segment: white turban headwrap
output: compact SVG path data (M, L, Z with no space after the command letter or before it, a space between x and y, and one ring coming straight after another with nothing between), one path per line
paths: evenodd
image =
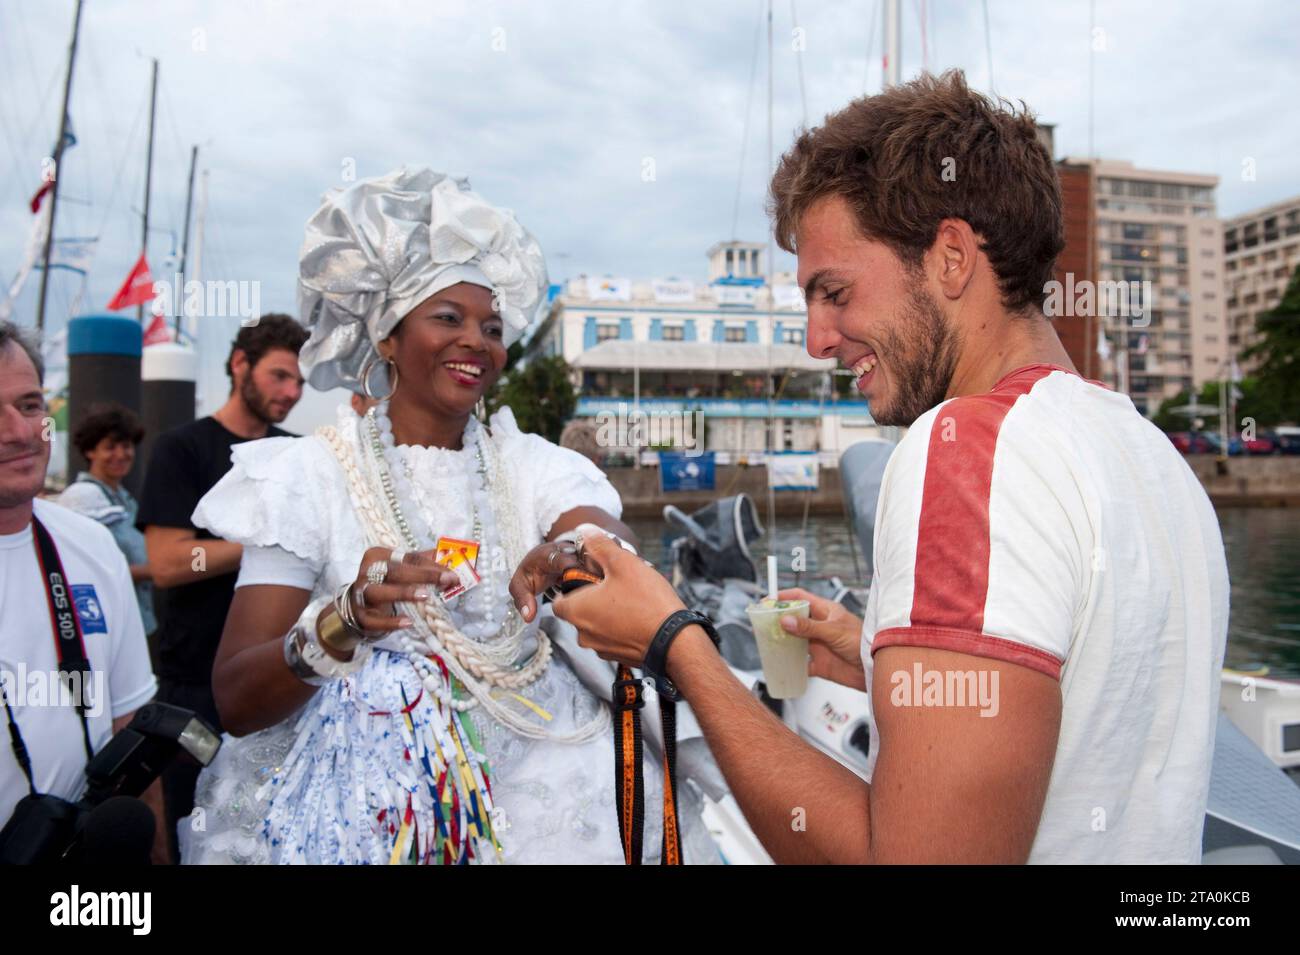
M384 176L360 181L326 194L319 210L309 219L300 256L299 310L310 337L299 354L303 373L313 386L322 390L342 386L359 392L361 371L376 352L376 347L413 308L438 291L464 281L490 289L503 323L506 346L519 338L545 301L548 288L544 256L537 240L519 224L510 210L494 207L470 189L468 181L423 168L403 168ZM385 390L384 372L372 373L372 387Z

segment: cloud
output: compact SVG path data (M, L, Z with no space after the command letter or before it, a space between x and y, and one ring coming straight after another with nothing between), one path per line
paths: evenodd
M514 209L544 242L554 279L580 273L703 276L705 248L730 232L746 127L739 237L761 238L765 232L766 31L758 30L758 67L748 125L744 117L761 3L438 3L220 3L191 0L150 9L126 1L86 4L72 106L79 142L65 162L59 232L103 230L86 306L99 306L113 293L138 252L144 142L142 125L129 136L146 94L149 55L162 61L154 176L152 260L160 262L182 225L189 145L201 143L201 166L211 170L204 270L213 278L262 281L264 308L293 311L296 262L304 222L352 159L360 176L379 174L409 160L468 175L481 193ZM1300 193L1300 169L1288 120L1297 76L1291 39L1300 32L1300 7L1286 2L1236 3L1229 13L1215 0L1137 5L1102 0L1095 7L1108 47L1096 55L1094 140L1097 153L1147 166L1218 174L1220 212L1228 214ZM0 122L12 148L0 150L0 270L7 279L19 260L30 217L25 208L56 125L58 90L42 101L65 58L73 4L12 0L0 21ZM1085 154L1088 144L1089 5L989 0L996 91L1026 102L1057 129L1058 154ZM810 122L880 84L878 3L798 4L807 47L801 56ZM925 38L930 68L962 66L977 86L989 82L980 3L932 0ZM774 4L774 152L782 151L804 119L788 4ZM921 33L915 4L904 4L904 75L921 66ZM76 283L56 275L55 313L70 306ZM1242 157L1255 158L1258 180L1241 181ZM33 280L19 307L20 316L34 311Z

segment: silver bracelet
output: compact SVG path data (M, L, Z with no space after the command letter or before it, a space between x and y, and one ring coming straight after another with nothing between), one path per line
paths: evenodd
M333 599L333 606L341 621L359 636L364 636L363 631L355 617L355 610L353 603L352 587L354 582L350 581L337 592Z
M301 682L310 686L317 687L324 685L329 679L318 674L303 657L301 650L301 643L306 639L302 628L296 624L286 634L283 640L283 652L285 662L290 672Z
M300 619L284 637L284 659L291 673L303 683L316 687L358 671L365 663L370 651L370 645L366 643L359 644L354 650L351 660L340 660L328 653L321 644L316 630L314 617L320 612L310 604Z
M587 528L588 532L597 531L610 537L623 549L636 556L640 556L638 551L633 545L616 534L598 525L588 524L582 524L577 528L558 535L552 539L551 543L566 542L571 543L577 546L579 555L582 553L583 535L583 529Z

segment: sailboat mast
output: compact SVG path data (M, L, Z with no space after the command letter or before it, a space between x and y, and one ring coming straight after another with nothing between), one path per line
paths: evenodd
M202 277L205 225L207 209L208 183L208 170L204 169L200 177L197 207L195 218L193 255L187 259L188 281L194 281L201 289ZM197 317L188 311L189 295L183 297L181 309L185 316L185 329L193 342L196 350L202 356L204 343L197 322ZM200 293L200 303L198 307L198 314L203 314L202 293ZM204 374L200 372L199 389L203 387Z
M884 48L884 75L883 80L885 88L897 85L901 78L901 20L899 0L884 0L883 8Z
M43 331L49 274L49 267L57 206L62 157L65 149L70 93L79 35L79 28L82 10L82 0L77 0L64 89L60 123L54 153L53 181L49 199L50 203L49 218L44 245L42 274L38 302L36 327L38 331Z
M185 299L184 286L184 277L186 269L190 230L191 214L193 202L194 178L197 159L198 145L193 145L188 179L186 207L180 261L177 273L180 281L180 287L177 291L177 298L179 302L183 303ZM181 323L184 312L184 307L182 303L176 310L175 321L175 341L180 342Z
M766 274L768 309L768 365L766 374L768 406L767 427L767 457L765 470L768 478L767 514L768 522L768 555L775 555L775 490L772 478L773 456L776 449L774 392L773 341L775 326L774 322L773 253L774 224L769 220L767 234L767 251ZM774 81L773 74L774 52L772 0L768 0L767 15L768 62L767 132L766 136L765 173L769 181L772 174L773 124L773 99Z
M154 144L158 66L158 58L152 58L149 132L147 149L144 199L142 219L142 239L141 254L146 256L148 236L150 207L153 150ZM137 320L143 325L143 303L137 306Z

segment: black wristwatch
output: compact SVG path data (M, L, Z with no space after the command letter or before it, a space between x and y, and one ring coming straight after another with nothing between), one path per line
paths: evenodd
M714 626L707 616L691 610L680 610L672 614L662 623L647 649L641 668L644 674L654 679L657 691L670 701L680 700L680 694L666 674L666 659L671 643L685 627L698 624L708 635L717 648L721 642Z

